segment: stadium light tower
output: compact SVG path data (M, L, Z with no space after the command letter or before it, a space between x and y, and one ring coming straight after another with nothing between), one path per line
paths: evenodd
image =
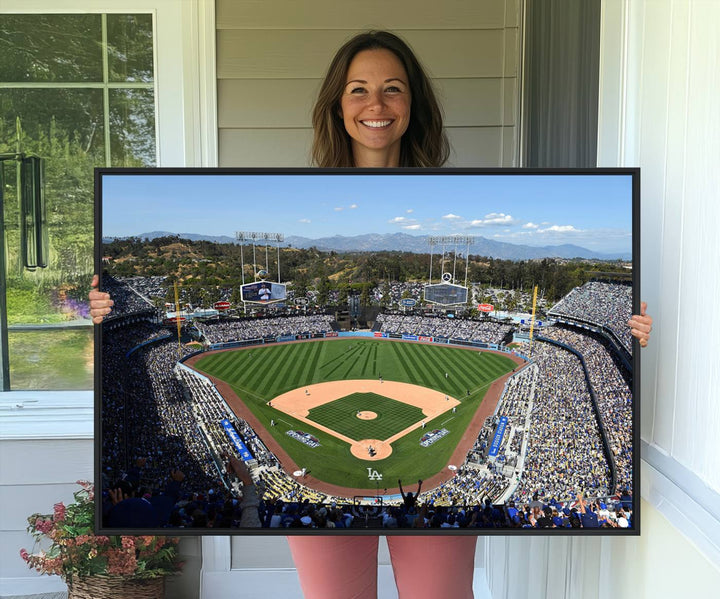
M270 242L275 242L277 245L277 257L278 283L280 283L280 259L279 244L284 241L284 235L280 233L264 232L239 231L235 233L236 240L240 242L241 248L242 283L245 284L244 273L244 258L243 247L246 242L251 242L253 249L253 268L254 280L258 279L258 273L256 257L256 242L265 242L265 258L266 256L265 268L266 274L269 270L269 264L268 255Z
M469 259L469 247L475 242L475 237L471 235L450 235L446 236L428 236L427 239L431 249L430 256L430 272L429 283L432 284L432 257L434 247L441 244L443 248L441 262L441 278L444 273L445 251L445 245L454 245L454 251L452 281L455 282L457 254L457 246L464 244L466 247L465 256L466 260L465 279L465 285L467 288L467 283Z
M236 238L240 243L241 249L241 264L242 274L241 297L245 308L247 303L258 304L266 304L280 302L286 300L286 285L281 283L280 243L284 241L284 235L280 233L242 231L235 234ZM243 250L244 244L248 241L252 243L253 253L253 282L246 284L244 274L244 254ZM265 283L269 272L269 246L272 241L276 244L277 252L277 283ZM256 256L256 244L265 242L265 268L258 268Z

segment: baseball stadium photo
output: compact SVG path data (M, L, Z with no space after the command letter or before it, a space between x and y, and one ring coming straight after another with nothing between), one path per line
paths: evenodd
M545 534L578 533L637 534L637 418L632 335L627 322L636 307L638 273L632 257L640 175L633 169L552 172L487 170L369 171L362 174L323 170L99 169L96 173L96 232L101 289L110 293L115 305L96 333L97 468L103 491L95 497L101 531L108 533L205 534L335 534L515 533L541 528Z

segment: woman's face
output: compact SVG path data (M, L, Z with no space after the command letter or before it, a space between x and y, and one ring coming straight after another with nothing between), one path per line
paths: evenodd
M402 136L406 131L410 120L411 96L408 78L402 63L391 51L382 49L360 51L350 63L340 104L345 128L352 140L353 156L356 166L398 166Z

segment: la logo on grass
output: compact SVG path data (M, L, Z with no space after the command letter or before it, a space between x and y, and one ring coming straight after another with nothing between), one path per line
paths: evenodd
M367 468L368 472L368 476L369 480L382 480L382 474L378 473L377 471L369 467Z

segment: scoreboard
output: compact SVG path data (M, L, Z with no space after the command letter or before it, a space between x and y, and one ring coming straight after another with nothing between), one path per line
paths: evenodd
M282 283L275 283L264 281L249 283L241 286L241 296L243 302L260 303L272 303L286 300L286 285Z
M424 297L427 302L444 306L448 306L467 303L468 293L468 288L462 286L449 283L441 283L437 284L426 285L424 289Z

